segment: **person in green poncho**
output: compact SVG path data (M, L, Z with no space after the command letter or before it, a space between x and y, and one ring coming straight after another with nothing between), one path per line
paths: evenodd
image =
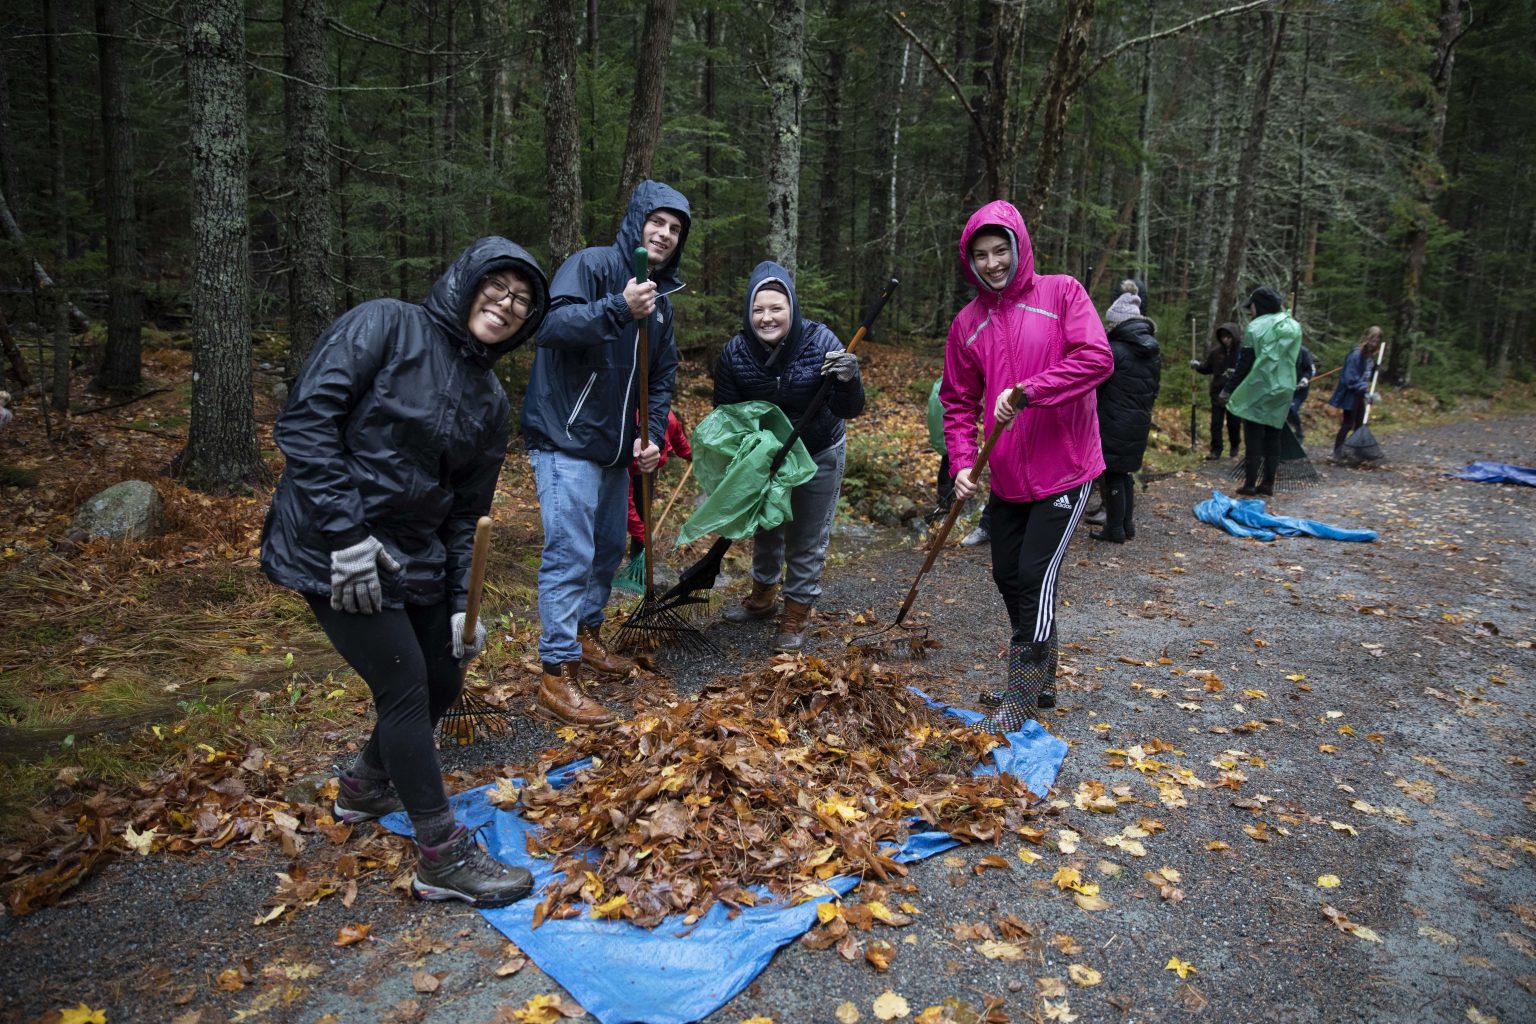
M1271 496L1279 460L1281 439L1296 384L1296 364L1302 338L1301 325L1283 309L1283 298L1273 287L1261 286L1252 292L1246 307L1252 318L1243 335L1235 376L1236 380L1227 408L1244 421L1245 481L1237 494Z
M948 453L943 424L943 407L938 396L943 380L942 375L934 381L930 391L927 407L927 426L931 449L941 457L935 484L936 490L937 506L929 518L930 523L944 517L955 501L954 478L950 470ZM990 525L991 501L990 495L977 526L970 531L961 542L962 546L972 547L990 542Z

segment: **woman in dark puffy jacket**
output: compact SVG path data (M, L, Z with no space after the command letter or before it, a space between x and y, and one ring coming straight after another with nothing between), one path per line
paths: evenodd
M1160 388L1161 360L1153 322L1143 315L1136 282L1128 279L1121 284L1121 294L1105 313L1105 324L1114 362L1114 373L1097 388L1097 407L1100 435L1106 468L1100 480L1105 516L1103 529L1089 534L1094 539L1121 544L1134 537L1134 475L1141 467L1151 425L1153 408Z
M529 253L504 238L486 237L465 249L419 305L386 298L368 301L343 314L318 340L273 431L286 460L262 536L262 567L272 581L303 594L333 645L368 685L377 711L376 728L350 768L341 771L334 811L340 821L363 822L403 808L414 829L419 859L412 890L423 900L460 899L479 906L501 906L526 896L532 886L529 871L496 862L455 819L448 802L433 737L434 726L459 696L465 664L484 646L485 628L476 621L471 644L464 641L473 535L478 518L488 512L506 450L512 407L492 368L496 360L532 337L549 306L547 280Z
M1224 428L1233 456L1240 454L1241 446L1242 421L1226 407L1235 375L1242 332L1236 322L1226 322L1217 327L1214 333L1216 344L1211 347L1203 360L1190 360L1190 368L1198 373L1210 376L1209 393L1211 406L1209 451L1206 457L1210 461L1222 458Z
M725 611L725 620L740 623L773 615L782 575L784 602L773 644L776 651L800 650L810 612L821 591L819 582L845 467L845 421L863 411L864 395L857 359L825 324L801 318L792 278L782 266L769 261L759 264L749 280L743 329L728 342L717 363L713 398L715 406L762 399L780 407L791 423L801 426L801 439L817 466L816 476L791 491L792 518L778 527L753 535L752 591L741 603ZM833 379L830 400L809 423L800 420L826 375Z

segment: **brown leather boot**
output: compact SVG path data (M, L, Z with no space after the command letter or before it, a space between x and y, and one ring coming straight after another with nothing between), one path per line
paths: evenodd
M581 661L560 663L558 675L543 671L536 698L539 705L561 720L574 725L593 726L611 724L615 718L603 706L585 695L580 684Z
M805 633L812 606L786 597L783 610L779 618L773 644L774 650L782 652L798 652L803 646Z
M598 629L585 625L579 625L577 634L582 646L581 663L599 674L610 676L626 677L636 666L632 660L611 653L602 643Z
M734 623L743 623L770 617L775 611L779 586L777 583L767 584L760 583L753 579L751 593L738 604L727 609L723 614L723 620Z

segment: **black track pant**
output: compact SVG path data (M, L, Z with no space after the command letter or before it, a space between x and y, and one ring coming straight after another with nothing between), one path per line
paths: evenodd
M1245 447L1245 485L1252 488L1260 479L1260 470L1262 462L1262 483L1267 486L1272 486L1276 476L1281 448L1281 433L1283 429L1252 421L1244 421Z
M991 545L993 578L1008 608L1014 644L1048 641L1053 629L1057 579L1073 531L1082 516L1094 481L1090 480L1063 493L1032 502L1010 502L994 496L991 500Z
M464 673L451 652L450 604L387 609L368 616L331 609L328 597L305 595L330 642L369 686L377 712L376 726L362 753L362 764L370 773L388 774L420 835L423 821L452 823L434 740L434 726L459 697Z
M1219 457L1222 453L1222 437L1224 425L1228 439L1230 451L1235 455L1241 448L1241 419L1228 411L1225 404L1216 402L1213 397L1211 406L1209 450Z
M1363 399L1357 395L1352 409L1341 410L1341 422L1340 427L1336 434L1333 447L1336 454L1341 449L1345 441L1351 433L1362 425L1366 404Z

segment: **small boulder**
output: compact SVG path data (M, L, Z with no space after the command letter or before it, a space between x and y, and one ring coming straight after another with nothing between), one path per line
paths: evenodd
M142 539L159 536L165 532L165 519L163 501L153 486L145 481L132 480L119 483L96 494L82 504L72 520L69 532L89 538L126 539Z

